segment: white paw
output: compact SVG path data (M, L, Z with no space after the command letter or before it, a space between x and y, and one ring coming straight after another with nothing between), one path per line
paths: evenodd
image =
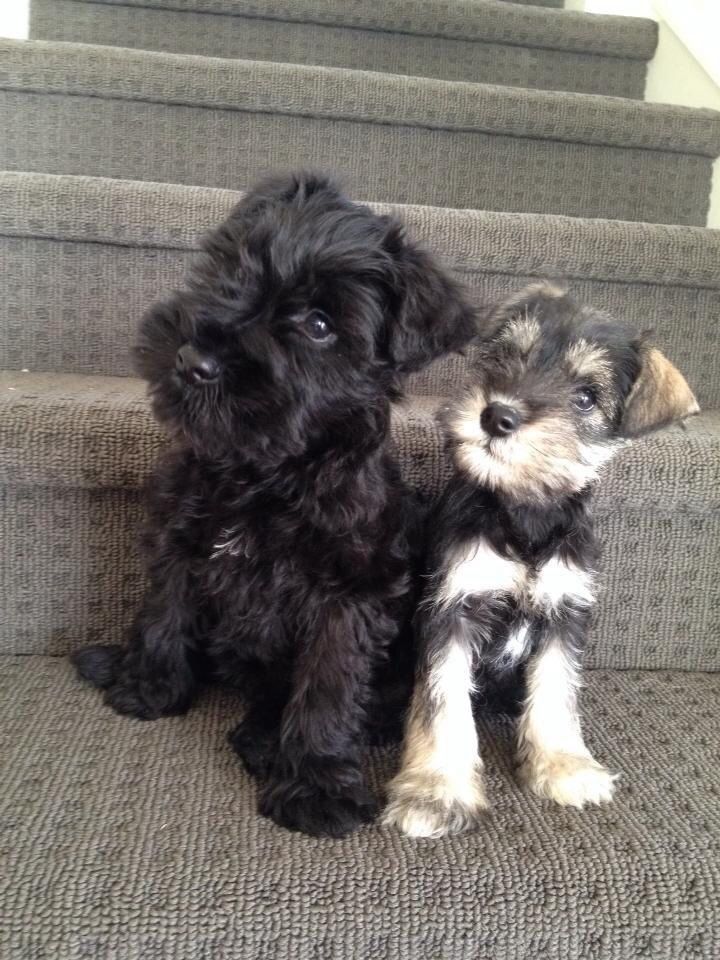
M585 757L559 753L536 755L522 765L520 772L521 778L538 796L552 800L559 804L581 808L586 804L601 804L611 801L614 790L614 783L619 775L613 774L590 757Z
M465 832L477 826L488 805L470 807L456 802L446 805L437 800L425 798L404 798L392 800L383 816L383 824L396 827L408 837L436 839L447 835Z
M436 838L468 831L478 825L489 806L481 785L476 783L471 795L460 799L451 795L436 784L430 789L427 785L403 783L391 783L389 789L389 802L381 821L386 825L397 827L407 836L415 838Z

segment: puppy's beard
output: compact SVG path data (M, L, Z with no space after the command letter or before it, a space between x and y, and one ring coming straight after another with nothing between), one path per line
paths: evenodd
M213 459L223 458L240 449L248 450L250 438L245 428L246 418L240 418L219 383L194 387L186 384L171 370L163 379L151 384L149 392L154 416L174 442L184 447L190 447L199 457Z
M456 442L454 454L458 467L481 485L515 497L543 501L558 495L568 495L580 491L596 480L600 468L609 461L623 443L615 441L585 442L578 438L571 418L558 414L521 426L517 432L505 438L491 438L480 425L480 415L490 401L509 403L517 408L523 406L511 398L496 396L489 397L482 388L477 388L465 397L461 404L448 414L447 424Z

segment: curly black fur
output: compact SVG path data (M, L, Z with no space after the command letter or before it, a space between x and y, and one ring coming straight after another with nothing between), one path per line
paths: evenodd
M401 635L412 604L410 532L415 521L411 500L386 449L391 401L399 397L402 375L461 345L475 332L475 318L460 289L428 254L406 239L401 223L348 200L325 176L302 173L266 181L253 190L207 239L185 289L152 307L142 322L135 355L138 371L149 383L154 412L174 437L171 451L160 461L150 484L146 540L150 589L134 624L127 649L90 647L73 657L80 675L105 691L106 702L118 712L147 720L188 710L200 680L208 676L241 688L248 705L246 717L229 738L250 771L263 779L260 810L281 825L312 834L342 835L373 816L375 806L360 774L359 751L381 660Z

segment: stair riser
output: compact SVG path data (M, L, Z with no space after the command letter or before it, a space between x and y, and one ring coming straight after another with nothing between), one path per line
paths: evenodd
M131 372L129 350L139 319L149 304L180 284L194 252L156 243L131 246L98 241L89 235L86 242L12 235L0 224L0 272L11 279L0 302L0 355L8 369L124 376ZM683 370L705 410L720 407L720 379L717 375L717 357L720 353L720 290L688 283L681 268L675 284L596 279L577 273L568 277L567 264L554 263L535 249L518 249L515 273L479 254L468 263L455 243L439 233L439 222L417 216L413 232L455 267L480 304L503 298L527 283L545 278L567 283L574 295L622 317L641 330L654 327L656 341ZM463 358L447 358L412 379L409 389L413 394L446 395L463 381L467 364ZM214 195L208 190L206 203L189 212L185 229L200 234L219 221L235 199L229 195ZM509 228L497 230L497 219L491 232L488 223L487 244L501 250L512 249L515 238ZM596 251L576 239L566 255L587 256L586 271L599 272L606 265L594 259ZM465 243L483 248L483 228L467 222ZM88 205L87 214L89 224L99 211ZM172 213L165 207L166 231ZM121 216L122 202L112 215Z
M0 528L4 545L0 558L0 580L4 585L4 599L0 617L0 653L63 655L85 642L120 643L142 596L145 582L138 547L138 534L143 513L140 491L116 490L29 488L0 488Z
M712 170L711 160L702 156L479 133L267 113L255 113L92 97L18 93L0 90L0 168L204 185L232 189L242 188L269 170L309 165L338 169L356 197L383 201L463 208L532 212L652 222L705 225Z
M643 99L647 61L639 59L501 43L485 42L262 19L96 4L66 2L61 0L34 1L30 35L37 39L98 44L209 56L329 66L464 81L509 85L539 89L560 90Z
M0 654L63 655L88 642L121 643L142 596L145 581L136 541L143 509L139 491L0 487L0 528L4 547L0 555L0 582L6 584L0 616ZM717 646L706 641L718 633L719 582L698 584L698 572L716 570L716 545L720 540L720 517L617 510L599 517L598 532L605 545L601 598L586 664L599 667L707 670L720 668ZM672 576L657 579L657 557L667 555L669 542L673 544ZM688 584L693 593L688 604Z

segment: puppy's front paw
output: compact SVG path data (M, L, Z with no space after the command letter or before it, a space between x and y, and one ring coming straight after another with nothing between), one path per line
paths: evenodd
M520 777L538 796L555 801L560 804L581 808L587 804L600 804L608 802L612 799L617 774L613 774L590 757L558 753L537 754L524 762L520 769Z
M116 713L147 721L155 720L165 716L180 715L186 713L190 705L190 697L174 698L165 690L159 688L155 690L148 685L131 678L124 678L105 689L104 700Z
M427 783L399 776L388 786L389 802L383 817L383 824L397 827L408 836L416 838L439 838L446 835L465 832L478 826L489 808L483 785L478 773L472 788L461 798L456 796L439 782Z
M278 754L279 744L279 735L277 731L271 731L246 720L228 734L228 741L250 775L258 779L266 779L270 772Z
M377 802L362 784L344 787L339 791L308 780L290 780L272 781L261 795L260 812L280 826L290 830L316 836L342 837L350 833L363 824L372 821L378 813Z
M76 670L79 677L100 689L105 689L113 684L121 670L124 653L123 647L117 646L96 644L81 648L73 653L70 658Z

